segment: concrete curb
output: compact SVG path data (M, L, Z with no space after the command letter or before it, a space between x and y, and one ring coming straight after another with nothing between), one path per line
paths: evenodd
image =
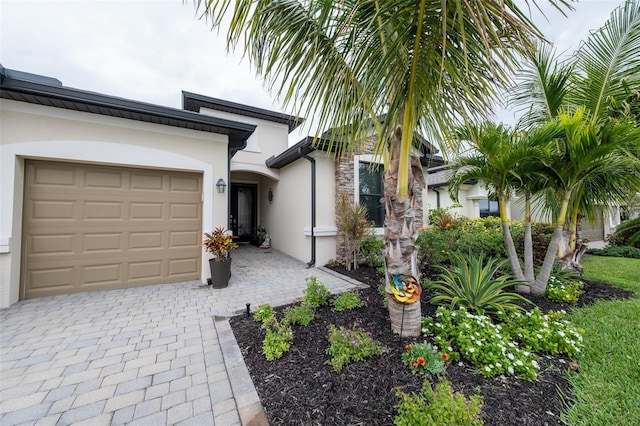
M249 373L243 357L232 330L228 318L215 317L214 323L218 336L228 377L231 384L233 396L236 402L236 406L242 426L269 426L268 421Z

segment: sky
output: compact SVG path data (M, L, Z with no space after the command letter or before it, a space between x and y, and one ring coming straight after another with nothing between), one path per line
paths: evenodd
M269 91L240 53L227 53L223 30L215 30L203 19L198 19L193 0L72 0L0 0L0 63L3 67L57 78L66 86L181 109L181 90L290 114ZM584 0L574 4L575 10L568 12L566 19L543 0L537 0L545 12L546 19L532 7L532 17L546 38L554 43L558 51L573 52L592 30L598 29L623 0ZM307 124L290 137L290 143L295 143L311 131ZM515 122L514 112L501 110L497 121Z

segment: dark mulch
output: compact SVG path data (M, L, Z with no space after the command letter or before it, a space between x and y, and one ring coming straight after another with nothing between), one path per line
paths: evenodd
M363 268L352 272L340 271L369 284L370 288L357 291L368 306L354 311L337 313L326 307L318 309L315 320L307 327L293 326L294 338L289 352L277 361L267 361L262 354L261 347L264 334L259 325L250 318L236 317L231 319L231 325L271 425L392 425L397 401L395 390L408 392L421 390L422 380L414 376L400 361L404 346L411 340L401 339L391 331L387 310L383 307L383 298L376 291L381 279L373 269ZM569 360L559 356L545 356L540 359L541 369L536 381L526 381L512 377L482 378L469 363L449 363L445 374L455 389L469 395L479 391L484 399L483 410L485 425L560 425L559 414L570 398L570 388L566 376ZM390 347L389 353L347 366L337 374L326 362L328 328L330 324L349 326L355 323L372 333L375 339ZM583 306L599 299L632 297L632 293L598 282L588 282L578 305ZM544 310L570 310L571 306L536 297L531 299ZM422 315L433 315L436 308L422 299Z

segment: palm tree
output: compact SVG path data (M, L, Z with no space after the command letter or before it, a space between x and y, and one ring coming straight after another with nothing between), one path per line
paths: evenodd
M497 197L505 247L510 263L513 275L518 280L533 284L534 278L531 238L531 197L544 187L541 183L545 181L544 159L548 157L550 142L563 134L555 122L551 121L528 132L515 130L489 122L470 128L463 128L458 134L459 140L472 142L474 155L459 157L453 165L456 170L449 183L449 191L452 198L457 201L460 186L469 180L478 179ZM510 230L507 203L515 192L523 193L525 197L525 269L523 273ZM518 286L517 291L529 293L529 286Z
M196 4L213 26L219 26L226 18L230 22L227 38L229 47L233 48L240 44L245 54L286 105L293 104L296 114L315 117L319 129L333 128L330 140L340 146L354 146L364 140L373 124L377 138L376 153L385 159L385 263L388 295L390 280L397 274L413 273L418 276L415 243L416 197L424 184L420 165L413 153L412 144L416 131L433 140L439 140L458 124L475 120L489 113L498 89L506 84L518 56L532 49L532 40L542 36L513 0L391 0L383 2L376 0L307 1L293 0L197 0ZM407 307L404 334L415 335L420 333L419 302ZM568 0L548 0L558 8L568 7ZM390 311L401 309L399 305L390 297ZM384 112L387 116L382 124L376 118Z
M558 117L561 112L571 113L582 107L587 114L581 116L594 125L604 125L610 117L622 115L625 111L633 116L633 94L640 91L640 25L640 1L630 0L613 11L607 23L583 42L573 57L566 61L559 61L554 51L547 45L540 46L536 53L531 56L527 67L522 71L512 99L516 105L527 105L528 111L520 123L529 126ZM585 187L574 190L567 210L570 233L569 248L575 251L579 212L592 217L595 204L606 205L620 201L620 194L637 191L637 183L618 174L593 176L580 182Z

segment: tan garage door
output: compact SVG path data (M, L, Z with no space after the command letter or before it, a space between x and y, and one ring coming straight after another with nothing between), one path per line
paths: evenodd
M23 229L22 298L33 298L42 296L174 282L199 278L201 263L201 174L37 161L27 161L25 176L25 200Z

